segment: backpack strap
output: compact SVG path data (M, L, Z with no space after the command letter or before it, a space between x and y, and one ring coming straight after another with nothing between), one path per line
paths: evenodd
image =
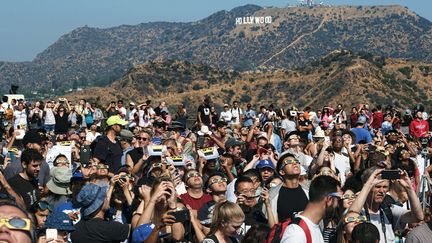
M308 243L312 243L312 239L310 230L307 224L303 219L299 217L295 217L290 224L296 224L303 229L304 232L306 237L306 242Z

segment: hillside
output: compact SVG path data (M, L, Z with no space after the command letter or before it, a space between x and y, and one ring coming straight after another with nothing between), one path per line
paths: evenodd
M253 5L247 5L227 11L221 11L199 21L184 23L155 22L129 26L125 25L106 29L81 27L61 37L32 61L18 63L0 62L0 91L6 91L11 83L19 84L26 93L37 92L41 96L61 93L71 88L108 85L119 78L136 64L151 60L182 60L227 70L232 69L240 71L253 70L259 66L288 69L301 67L324 56L332 50L345 49L357 52L364 51L375 55L432 62L432 23L409 10L399 6L357 6L266 8ZM268 24L236 25L236 18L243 16L272 16L272 23Z
M67 95L71 98L84 98L92 100L104 105L108 104L111 100L122 99L126 101L134 100L139 103L151 98L156 103L164 100L170 104L173 111L175 105L182 103L186 104L188 108L196 108L200 103L205 95L210 95L219 109L222 104L238 100L243 104L249 102L257 106L262 104L267 105L273 103L283 107L293 106L304 107L308 105L314 108L320 108L324 105L335 105L342 102L347 108L362 102L372 104L393 105L400 108L411 107L418 103L423 103L428 107L432 107L432 89L430 83L430 79L432 75L432 64L396 59L387 59L366 54L355 55L348 51L335 51L306 67L293 71L260 69L254 72L250 71L243 72L229 71L224 71L206 66L180 61L166 61L148 62L136 66L120 79L114 82L110 87L100 88L92 88Z

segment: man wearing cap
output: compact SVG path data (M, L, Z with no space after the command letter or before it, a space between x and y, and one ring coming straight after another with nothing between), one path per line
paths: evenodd
M132 143L133 137L133 133L130 131L126 129L122 129L119 136L119 139L122 150L123 151L121 159L121 164L122 166L125 165L126 161L126 157L127 153L133 149Z
M261 177L264 182L268 180L269 178L273 176L275 171L275 167L272 161L268 159L264 160L259 160L256 166L259 172Z
M76 201L82 206L80 211L83 217L81 221L75 225L75 230L71 235L72 242L88 243L101 242L118 242L126 240L129 236L130 230L130 225L117 222L104 220L105 214L109 208L109 204L114 186L114 183L110 183L110 187L107 193L107 188L98 186L98 185L90 183L83 187L77 196Z
M355 140L354 144L358 144L359 142L363 140L366 141L367 144L371 143L372 139L370 132L365 128L365 123L366 125L367 120L365 116L359 116L356 123L356 127L352 128L351 130L355 135L356 140Z
M39 238L39 242L50 242L45 233L47 229L56 229L57 231L57 239L54 239L54 242L67 242L68 240L69 233L75 231L75 228L72 221L67 214L66 214L62 212L52 212L47 218L45 223L43 227L39 232L40 232Z
M191 140L190 139L183 136L182 135L182 134L185 129L182 123L181 123L177 121L172 121L169 127L168 126L168 130L173 131L173 138L176 140L177 144L180 144L182 149L182 154L185 155L192 156L193 150L193 144Z
M22 143L25 149L34 149L38 151L43 157L46 152L46 147L42 145L44 139L39 132L33 130L29 130L25 135L22 141ZM18 174L22 172L23 168L22 169L22 164L18 157L14 157L4 170L4 177L8 180ZM45 160L46 159L41 160L40 170L37 177L38 183L41 189L46 185L50 178L50 170L49 166Z
M107 134L105 135L99 136L96 142L93 153L94 160L98 163L103 163L109 166L109 171L112 173L118 170L121 166L122 150L120 143L117 138L121 131L123 126L127 125L127 122L117 115L118 116L111 116L107 121Z
M224 104L223 110L220 114L220 118L219 121L223 121L227 123L231 122L232 116L230 109L229 111L229 106L228 104Z

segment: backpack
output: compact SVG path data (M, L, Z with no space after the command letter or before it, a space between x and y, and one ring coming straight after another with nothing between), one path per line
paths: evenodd
M295 218L289 218L285 221L274 225L271 230L268 239L265 243L277 243L281 242L284 233L287 227L292 224L296 224L302 228L306 236L307 243L312 243L312 238L311 233L307 225L307 224L302 218L298 217L293 217Z
M5 119L8 120L12 120L14 116L14 114L13 110L10 106L9 104L8 107L5 112Z

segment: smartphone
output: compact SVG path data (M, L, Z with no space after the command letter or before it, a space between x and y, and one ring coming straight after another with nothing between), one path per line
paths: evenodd
M49 240L47 239L52 239L57 240L57 238L58 234L57 229L46 229L46 239Z
M80 160L81 164L88 164L91 156L91 152L90 145L82 145L80 148Z
M204 138L205 140L204 136L199 136L198 135L196 144L198 149L199 149L203 148L204 144Z
M175 211L171 212L168 212L168 214L173 215L175 218L175 222L185 222L190 220L190 216L189 211L188 209L184 209L182 210Z
M400 179L400 171L398 170L383 170L381 173L381 178L384 179L390 179L388 180L396 179Z

